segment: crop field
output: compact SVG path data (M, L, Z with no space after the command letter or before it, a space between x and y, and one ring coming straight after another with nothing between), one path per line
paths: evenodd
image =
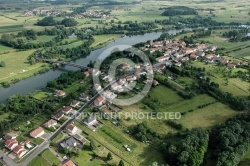
M217 102L215 103L210 105L204 108L195 110L195 111L187 113L187 114L182 116L180 120L177 120L177 122L181 124L186 128L190 129L195 128L210 128L218 124L224 123L226 120L240 113L233 110L227 106L219 102Z

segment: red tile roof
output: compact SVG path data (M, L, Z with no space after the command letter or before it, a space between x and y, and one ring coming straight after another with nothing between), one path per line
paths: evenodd
M72 160L68 159L64 161L57 166L75 166L75 165Z
M30 136L35 138L36 136L37 138L37 134L38 135L44 131L45 130L41 127L36 128L38 129L33 130L30 134Z

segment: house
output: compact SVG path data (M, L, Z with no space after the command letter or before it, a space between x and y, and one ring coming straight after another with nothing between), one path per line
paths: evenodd
M97 106L102 106L103 105L105 101L105 97L103 96L98 96L94 101L94 105Z
M217 48L217 46L208 46L206 49L206 51L215 51Z
M185 54L190 54L194 52L194 49L190 48L185 48L187 49L183 49L185 50Z
M27 152L22 145L20 145L16 146L13 150L13 151L18 158L22 158L25 153Z
M65 106L65 108L64 106L62 110L64 113L65 114L67 115L68 114L73 110L71 106Z
M64 112L63 111L59 111L59 112L52 116L52 118L56 119L54 120L59 120L64 117Z
M73 100L70 105L70 106L75 107L76 107L81 103L79 101L75 100Z
M111 90L116 91L120 91L122 88L122 86L117 83L115 83L111 85Z
M97 121L95 116L90 116L84 120L84 123L88 126L90 126L96 123L97 123Z
M77 140L73 137L72 136L59 144L62 146L60 147L64 148L71 149L77 146Z
M68 159L66 160L63 161L63 162L58 165L59 166L76 166L73 162L72 160Z
M44 129L41 127L36 128L38 129L33 130L30 134L31 137L36 138L37 138L45 134Z
M86 75L84 76L87 77L91 74L87 71L86 71L82 74Z
M196 60L200 57L198 56L194 53L193 52L190 56L190 59Z
M7 133L2 137L6 140L13 139L16 139L18 135L14 133Z
M236 64L230 63L229 64L228 62L227 67L232 69L236 68Z
M88 97L85 93L81 93L80 95L80 99L84 101L88 101L89 99L89 95Z
M107 89L104 93L103 91L103 96L108 99L112 100L118 96L112 92L108 90Z
M64 97L66 94L64 91L60 90L55 90L54 95L58 97Z
M57 121L56 121L52 119L48 120L45 124L44 122L44 127L48 128L53 127L56 125L57 125Z
M130 66L128 64L124 63L118 66L123 70L126 70L130 68Z
M177 62L176 64L175 62L175 66L180 67L182 66L182 63L181 62Z
M204 57L205 55L206 54L202 51L198 51L200 50L196 51L196 55L200 57Z
M94 84L94 90L98 91L97 92L103 89L101 87L99 84Z
M119 80L118 83L120 86L126 86L127 82L125 78L123 78Z
M139 69L141 66L141 64L135 64L134 68L137 69Z
M5 147L12 151L18 144L17 140L15 139L8 139L10 140L6 140L5 143Z
M183 57L181 60L182 62L186 62L189 61L189 57Z
M167 56L161 56L155 59L157 60L155 61L160 62L166 61L171 57Z
M102 78L104 79L101 79L107 82L110 82L114 80L114 77L110 75L108 75Z
M77 127L75 125L71 124L70 124L66 126L66 129L69 133L74 134L77 132Z
M172 67L172 62L170 61L168 61L165 63L166 67Z
M130 82L132 82L136 80L138 78L134 75L130 75L126 77L126 80Z

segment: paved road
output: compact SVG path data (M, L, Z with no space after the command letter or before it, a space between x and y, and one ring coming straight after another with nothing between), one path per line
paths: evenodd
M4 165L9 166L27 166L29 162L30 162L44 150L48 148L49 148L50 142L61 132L65 129L67 125L73 122L76 118L78 116L89 106L93 103L96 98L103 92L109 88L111 88L109 87L117 81L112 81L110 84L105 87L100 91L93 97L92 97L90 101L89 101L83 106L69 119L62 124L50 137L37 147L36 148L24 162L20 163L16 163L10 158L0 150L0 156L4 157L3 158L3 160L0 160Z

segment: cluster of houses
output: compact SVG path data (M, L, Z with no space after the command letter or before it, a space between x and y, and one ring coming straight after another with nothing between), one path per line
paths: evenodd
M142 51L149 51L151 54L156 52L160 52L161 56L157 57L155 60L160 63L161 62L165 62L165 66L168 67L175 66L179 67L183 66L183 63L187 62L190 60L195 60L202 59L204 62L209 63L221 63L226 65L230 68L235 68L240 64L237 62L230 62L224 58L219 55L220 54L210 53L216 51L217 47L215 46L207 46L204 44L196 44L191 47L187 47L186 43L178 40L164 40L162 41L151 41L141 48Z
M104 19L111 18L114 16L110 14L106 14L110 11L88 11L81 13L72 15L70 16L66 16L66 18L78 19L89 18L100 18Z
M25 141L20 143L17 141L17 137L18 135L14 133L6 133L3 138L5 139L5 147L13 153L11 154L15 154L13 155L19 158L21 158L29 151L26 149L30 149L34 146L31 145L29 140L25 140Z
M52 8L48 9L37 9L26 11L21 14L21 16L25 17L34 16L63 16L67 14L67 12L59 10Z

